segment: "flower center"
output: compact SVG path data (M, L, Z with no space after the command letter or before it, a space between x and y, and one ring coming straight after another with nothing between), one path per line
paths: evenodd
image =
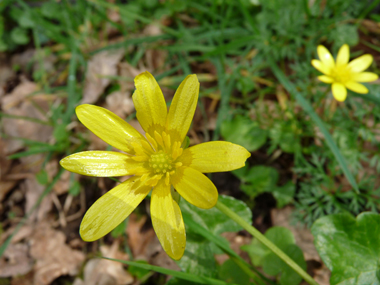
M160 174L165 174L166 172L170 172L173 168L172 164L172 160L169 156L161 150L157 152L150 155L149 161L149 165L155 173Z
M142 177L139 179L144 183L153 187L157 184L159 180L163 179L166 185L170 185L170 177L176 173L176 169L182 166L182 162L178 161L178 158L183 154L183 149L179 141L172 141L171 137L165 132L159 133L155 131L153 137L147 133L146 134L147 140L143 140L131 142L135 152L135 156L130 157L135 161L144 163L142 166L137 168L134 174Z
M344 84L345 83L349 81L350 81L351 75L350 69L346 66L348 65L342 65L340 66L334 66L336 67L331 70L331 77L333 77L334 81L337 82Z

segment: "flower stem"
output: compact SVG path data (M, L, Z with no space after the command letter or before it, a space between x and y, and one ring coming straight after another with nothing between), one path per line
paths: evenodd
M239 216L235 212L231 211L228 207L218 200L216 207L227 216L233 220L241 226L246 230L254 237L267 247L287 264L303 278L307 282L312 285L318 285L318 283L308 274L295 262L279 248L269 240L255 228L245 221Z

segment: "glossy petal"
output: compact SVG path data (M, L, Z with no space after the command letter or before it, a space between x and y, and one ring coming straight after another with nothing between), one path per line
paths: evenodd
M353 73L351 76L352 81L361 82L370 82L375 81L380 77L376 74L371 72L362 72L358 73Z
M108 233L121 223L140 203L147 195L150 191L151 187L142 184L139 179L132 177L114 188L98 199L90 208L86 213L80 225L80 235L84 241L93 241L102 237Z
M152 136L154 132L153 129L158 131L160 133L162 132L165 126L167 114L167 108L163 94L157 82L153 76L148 72L144 72L137 76L136 75L135 82L136 89L132 97L137 112L136 114L137 118L144 130Z
M202 173L219 172L229 171L244 167L246 159L252 155L243 147L229 142L219 141L209 142L196 145L186 149L184 151L179 160L185 165L197 170Z
M217 190L215 186L210 179L200 172L190 167L180 167L172 177L171 181L174 187L179 194L187 201L197 207L204 209L208 209L213 207L216 203L218 198L218 194Z
M344 44L339 50L337 55L336 64L339 65L345 65L349 62L349 58L350 54L349 47L347 44Z
M131 175L135 174L134 169L139 168L144 165L131 159L128 155L122 153L109 151L85 151L83 152L76 153L66 157L60 161L62 167L69 171L88 176L105 177L109 177Z
M146 139L135 129L129 124L119 117L110 111L101 107L87 104L81 104L76 109L76 113L80 121L92 132L104 141L116 148L129 153L134 154L133 148L130 144L131 142L142 139Z
M320 75L322 76L318 76L318 79L322 82L329 84L333 83L334 81L335 80L331 77L326 75Z
M343 102L346 99L347 95L347 91L344 85L340 83L333 83L332 86L332 93L334 97L337 101Z
M194 114L197 105L199 90L200 85L196 75L188 75L183 81L178 88L175 94L172 102L170 107L166 123L166 126L172 138L174 138L173 141L179 141L182 143L190 127Z
M151 204L150 208L153 227L162 246L166 253L173 259L178 260L183 256L186 244L186 236L184 224L180 208L177 203L173 199L171 194L170 185L168 186L161 180L155 187L152 192L151 199Z
M315 69L316 68L319 71L326 75L330 75L331 69L331 68L325 65L320 61L315 59L314 58L311 62L311 63Z
M331 68L335 66L335 63L333 58L331 54L325 46L319 45L317 49L318 54L319 58L324 65Z
M362 94L366 94L368 93L368 89L362 84L352 81L350 81L345 83L346 88L350 89L350 90L355 92L358 93Z
M368 54L365 54L351 61L348 65L348 67L350 67L352 72L361 72L368 68L371 64L373 60L373 59L372 55Z

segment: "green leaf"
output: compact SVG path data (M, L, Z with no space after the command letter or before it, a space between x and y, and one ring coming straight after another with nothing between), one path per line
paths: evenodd
M269 133L269 135L272 140L272 143L275 147L278 144L283 151L289 153L293 153L299 149L300 149L300 144L299 139L295 132L296 130L295 125L290 122L277 122L270 128Z
M184 255L180 260L176 262L183 271L199 276L216 277L217 273L216 262L215 262L213 249L211 246L210 242L206 240L201 236L194 234L190 232L187 232L186 241L186 247Z
M17 28L12 29L11 34L11 38L16 44L23 45L28 43L29 42L29 38L26 30L20 27L15 27Z
M267 136L267 131L260 128L257 122L253 121L246 117L240 116L236 116L233 120L229 121L223 121L221 125L221 133L224 138L228 141L238 144L246 148L250 152L254 151L258 149L266 142Z
M347 44L350 46L355 46L358 44L359 40L358 29L356 25L352 24L339 24L341 25L337 25L336 29L332 30L330 34L330 38L334 44L334 48L338 48L342 46L343 44Z
M292 181L288 181L284 186L274 188L271 192L275 198L277 202L277 208L281 208L288 204L292 202L295 192L295 185Z
M274 276L280 274L280 284L286 285L291 284L295 285L300 283L302 279L298 274L268 248L255 239L253 239L251 244L243 246L240 248L248 252L252 262L256 266L262 266L265 273ZM304 259L302 250L295 244L295 239L292 233L289 229L281 227L272 227L265 233L265 237L271 241L276 245L298 264L301 268L306 269L306 263Z
M263 268L264 272L270 275L276 275L281 273L280 280L280 284L286 285L291 284L298 284L302 281L302 277L296 272L291 268L282 260L276 255L273 253L269 253L271 254L266 255L263 261ZM298 264L305 270L306 268L306 262L305 262L302 250L295 244L290 244L283 249L283 252L286 254Z
M55 2L45 2L41 7L41 11L42 15L48 18L54 19L61 15L61 12L62 6Z
M246 175L242 178L247 184L241 186L241 189L248 195L253 198L260 193L265 192L269 192L273 191L276 187L277 182L279 177L279 175L276 169L271 167L263 166L255 166L250 168Z
M219 269L219 278L229 283L245 284L249 284L250 277L231 259L227 259L222 265Z
M366 212L359 215L355 218L348 214L338 214L326 216L319 219L314 223L311 229L313 235L315 239L315 245L322 259L326 265L332 272L330 280L330 284L349 285L376 284L380 284L379 272L380 268L379 264L380 256L380 215L375 213Z
M23 11L21 16L17 20L21 27L26 28L34 28L36 25L35 20L34 22L33 17L30 11Z

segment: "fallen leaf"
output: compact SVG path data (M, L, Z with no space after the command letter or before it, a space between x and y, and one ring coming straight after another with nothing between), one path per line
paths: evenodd
M49 110L49 101L55 98L42 95L27 97L37 91L39 90L36 84L25 79L23 79L21 83L9 94L5 95L1 100L3 111L6 114L14 116L22 116L43 121L47 121L40 109L47 111ZM10 137L25 138L32 140L43 142L47 142L52 136L53 127L26 119L3 118L3 131L5 135ZM5 139L6 145L4 151L6 155L11 154L21 149L25 144L20 140Z
M23 275L27 273L32 269L33 265L33 261L28 254L28 247L26 244L19 243L15 244L9 244L5 251L3 255L0 260L0 277L4 278L5 277L11 277L19 275Z
M134 105L131 96L126 92L116 91L106 96L106 109L110 110L111 111L120 117L124 119L135 110Z
M108 77L117 75L117 66L120 61L123 57L125 53L125 48L109 51L103 51L96 54L91 59L88 63L86 77L85 85L84 89L82 102L83 104L87 103L91 104L96 102L100 96L112 80Z
M33 208L44 191L46 186L40 185L34 176L25 180L23 186L25 190L26 202L25 208L26 214ZM41 221L45 218L47 213L51 211L52 207L52 198L51 194L47 194L43 199L38 207L29 217L29 221Z
M147 231L142 229L148 218L145 216L138 218L136 214L132 213L129 217L128 223L126 231L128 238L128 244L130 248L135 259L147 259L147 247L151 242L155 236L153 228L149 228Z
M36 261L34 267L35 274L34 277L34 284L45 285L49 284L57 278L63 275L68 275L75 276L78 272L85 258L84 254L80 251L71 249L65 242L65 235L60 231L54 230L45 222L40 222L36 228L30 240L30 254Z
M112 261L99 258L95 258L88 261L84 269L84 280L79 279L75 280L74 284L81 285L110 285L115 284L122 285L131 284L135 279L123 268L123 264L119 262ZM128 255L119 251L119 242L115 241L111 246L101 246L100 250L103 256L105 257L123 260L128 260Z

